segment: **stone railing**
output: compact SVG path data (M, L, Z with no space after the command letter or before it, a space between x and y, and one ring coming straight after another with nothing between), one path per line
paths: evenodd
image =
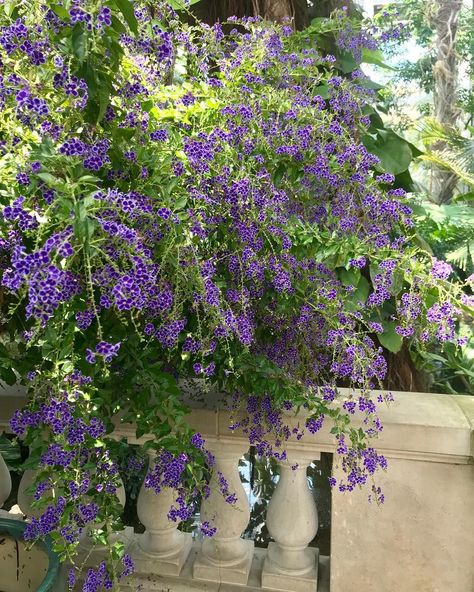
M333 492L331 523L331 558L319 557L317 549L308 546L318 528L317 510L306 477L306 467L322 453L334 451L334 440L327 427L287 446L288 461L281 463L279 480L267 511L266 523L273 540L268 549L254 549L253 542L240 538L249 521L249 504L239 476L238 461L249 447L244 436L229 431L229 412L218 407L194 409L187 419L204 436L216 459L216 469L223 473L239 501L232 507L225 503L216 486L211 483L211 494L201 507L201 519L211 521L218 531L214 538L194 541L165 516L173 500L173 491L163 491L157 495L143 486L138 499L138 514L147 531L136 535L128 529L123 535L136 564L136 574L123 586L124 590L162 591L217 590L221 592L239 590L275 590L300 592L349 592L360 590L367 592L469 592L474 589L474 397L412 393L395 393L395 403L380 410L384 431L375 443L378 451L388 457L389 469L379 480L386 496L386 503L380 508L367 502L367 490L344 494ZM0 425L21 402L21 396L0 396ZM142 442L147 438L136 439L133 424L119 424L116 431L117 437L126 436L131 444ZM304 422L304 417L287 417L289 425ZM0 493L2 488L2 471L0 466ZM336 477L341 469L336 465L334 469Z

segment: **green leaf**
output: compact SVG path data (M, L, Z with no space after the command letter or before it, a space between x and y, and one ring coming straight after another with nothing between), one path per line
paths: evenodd
M0 367L0 379L8 385L11 386L15 385L17 381L17 378L15 374L11 368Z
M134 13L133 7L132 3L128 0L114 0L117 6L123 15L131 31L136 34L138 33L138 23Z
M69 19L69 14L66 8L63 6L57 4L52 6L51 5L51 10L61 18L66 20Z
M351 72L356 69L358 65L352 54L348 52L343 52L338 61L340 65L342 72L346 74L347 73Z
M361 276L356 290L352 292L346 300L346 309L355 311L359 308L358 303L361 302L364 304L367 300L369 293L370 289L370 285L367 279L363 276Z
M366 48L362 48L362 63L368 63L377 65L383 68L393 70L397 70L385 63L383 53L379 50L373 50Z
M6 436L0 434L0 454L3 458L9 470L14 470L18 468L19 461L21 460L21 453L20 448L18 444L9 440Z
M58 178L53 176L52 174L44 172L39 172L41 173L37 173L37 177L38 177L43 181L49 185L54 185L58 180Z
M473 201L474 199L474 191L472 191L458 195L453 198L453 201L459 202L460 201Z
M17 2L14 0L8 0L4 2L4 11L7 17L11 17L14 10Z
M121 34L126 33L127 29L126 28L118 18L114 15L112 15L111 19L114 30Z
M199 2L201 0L190 0L189 2L185 2L185 0L168 0L168 4L175 10L179 11L184 9Z
M329 98L329 88L327 84L321 84L314 89L315 95L317 95L321 96L325 100Z
M175 202L173 207L175 211L177 210L181 210L186 206L187 202L187 196L180 196Z
M412 151L408 142L390 130L383 130L378 130L375 138L367 134L363 136L362 141L367 150L379 158L381 162L380 164L384 171L397 175L407 170L413 158Z
M80 62L83 62L86 54L86 45L87 39L86 34L82 26L78 22L73 29L71 41L74 54Z
M353 285L351 286L357 287L360 279L360 270L356 268L352 268L348 269L342 269L338 270L338 274L343 285L346 286Z
M397 353L401 349L403 341L402 337L395 332L395 328L396 326L395 322L391 322L383 321L382 324L385 331L381 334L377 335L378 339L382 346L388 350L393 353Z

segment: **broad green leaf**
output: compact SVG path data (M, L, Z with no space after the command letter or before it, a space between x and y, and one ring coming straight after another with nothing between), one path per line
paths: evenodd
M377 337L382 346L388 350L393 353L397 353L401 349L403 341L402 337L396 333L395 329L396 325L395 322L391 322L384 321L382 324L385 331L381 334L377 335Z
M114 30L121 34L127 32L126 28L118 18L114 15L113 14L111 18L112 22L112 26Z
M380 50L373 50L366 48L362 48L362 62L367 63L374 64L386 69L394 70L396 69L386 64L383 54Z
M39 172L41 173L37 173L37 177L39 178L46 183L50 185L51 185L55 184L58 180L58 178L54 177L52 174L44 172Z
M78 22L73 29L71 40L73 52L74 54L80 62L84 61L86 53L86 47L87 37L85 32L82 26Z
M51 10L55 13L61 18L67 20L69 19L69 14L66 8L65 7L58 4L54 4L56 5L51 6Z
M196 4L201 0L168 0L168 4L175 10L182 10L192 5Z
M357 310L359 307L358 303L361 302L364 304L367 300L370 290L370 285L367 279L363 276L361 276L356 290L351 293L346 300L346 308L350 310Z
M7 385L12 386L17 382L17 378L15 374L11 368L0 367L0 379L7 384Z
M4 2L4 10L5 14L9 17L11 17L17 3L15 0L8 0Z
M357 287L360 279L360 270L356 268L352 268L348 269L342 269L338 270L338 274L343 285L346 286L353 285L351 286Z
M131 31L136 34L138 33L138 23L133 10L133 4L128 0L114 0L117 6L123 15Z
M348 52L343 52L338 61L340 65L342 72L346 74L347 73L351 72L356 69L358 65L352 54Z
M407 170L413 158L412 151L408 142L390 130L378 130L375 138L367 134L363 136L362 141L367 150L379 158L381 167L388 172L397 175Z
M321 96L325 100L329 98L329 88L327 84L321 84L314 89L315 95Z

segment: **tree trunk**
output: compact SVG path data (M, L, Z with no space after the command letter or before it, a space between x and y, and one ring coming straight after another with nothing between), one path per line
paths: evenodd
M424 371L417 368L411 357L408 347L404 344L401 350L395 354L390 352L386 352L387 370L387 374L383 383L384 388L391 390L418 392L430 392L432 380L430 376Z
M193 11L199 19L210 24L220 21L224 21L231 16L236 16L240 18L246 16L261 16L266 19L278 22L283 22L288 19L294 28L300 30L308 25L307 5L306 0L203 0L197 4Z
M457 90L458 86L457 71L456 40L459 13L462 6L462 0L436 0L438 9L431 22L436 29L437 59L433 67L434 87L434 118L443 125L455 127L459 119L460 111L457 105ZM441 204L450 201L456 184L456 176L450 173L435 167L432 173L432 188L434 201ZM442 141L433 146L437 150L441 150L446 146Z
M348 13L350 16L354 15L357 11L352 0L315 0L313 7L309 9L310 15L311 18L320 17L329 17L334 10L344 8L342 7L347 7Z

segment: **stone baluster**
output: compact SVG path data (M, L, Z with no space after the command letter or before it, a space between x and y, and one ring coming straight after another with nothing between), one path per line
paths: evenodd
M241 443L215 441L207 440L206 447L215 455L215 464L210 484L210 494L208 498L203 500L201 508L201 522L209 522L211 527L215 527L217 531L213 537L205 537L202 542L202 546L193 566L193 575L195 579L213 581L224 583L246 585L253 557L253 541L241 539L241 535L248 523L250 516L250 511L247 496L241 482L238 467L239 460L246 451L249 446ZM223 475L228 484L228 492L236 494L237 500L233 505L226 502L219 487L219 472Z
M319 459L319 454L296 450L288 451L288 459L279 463L280 467L280 478L267 510L266 524L269 532L275 542L270 542L262 571L262 588L282 590L286 592L317 592L318 563L319 549L307 547L316 534L318 527L318 518L316 505L307 482L307 467L315 458Z
M164 488L158 493L142 484L137 503L137 511L139 519L146 529L145 533L138 535L129 549L132 556L138 573L154 573L162 575L179 575L192 547L192 535L178 530L179 522L174 522L168 518L168 512L175 502L177 494L175 490L170 488ZM150 459L150 469L153 469L154 451L149 451Z
M12 487L11 477L5 461L0 453L0 508L1 508L10 495Z
M45 509L33 508L31 504L34 500L34 497L32 493L27 493L26 490L30 488L35 482L39 473L39 469L26 469L21 478L19 485L17 497L17 502L20 509L23 514L28 517L38 517L42 515Z

